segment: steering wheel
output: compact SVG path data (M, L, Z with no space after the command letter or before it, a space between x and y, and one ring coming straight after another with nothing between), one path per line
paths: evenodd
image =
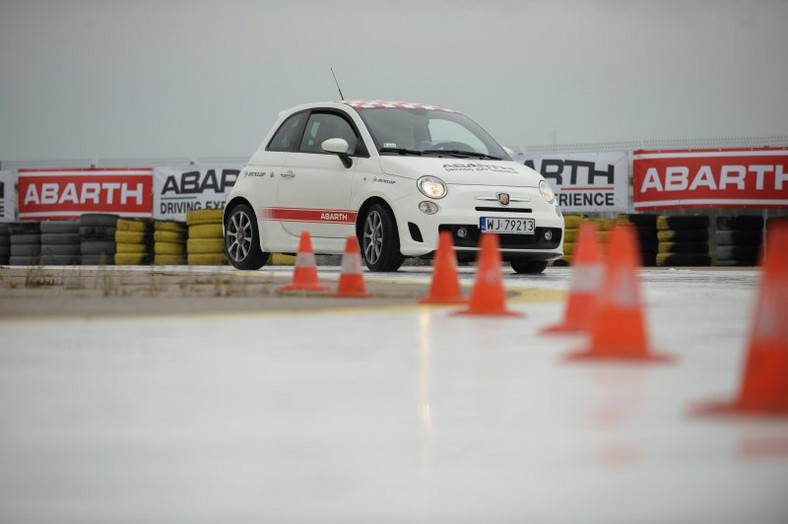
M433 145L428 149L445 150L461 150L473 152L476 150L473 147L465 143L460 142L456 141L449 141L445 142L440 142Z

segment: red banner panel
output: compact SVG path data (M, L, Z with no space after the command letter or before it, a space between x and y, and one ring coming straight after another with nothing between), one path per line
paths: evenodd
M765 208L788 207L788 148L761 148L754 149L696 150L672 151L635 151L633 158L633 181L634 209L639 211L669 209L707 207L750 207Z
M153 185L152 168L106 168L105 169L31 170L19 170L17 194L19 219L26 220L75 218L85 213L108 213L126 217L151 217L153 206Z

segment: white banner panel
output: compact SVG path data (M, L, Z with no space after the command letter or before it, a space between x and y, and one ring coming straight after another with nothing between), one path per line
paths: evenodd
M629 168L628 152L606 152L600 153L566 154L519 154L514 159L534 169L543 175L556 193L561 210L566 213L626 212L628 207L628 190Z
M12 171L0 171L0 222L12 222L15 220L16 200L15 175Z
M195 165L176 167L154 167L154 219L185 221L187 211L194 209L223 209L226 199L244 165L241 164L221 165Z

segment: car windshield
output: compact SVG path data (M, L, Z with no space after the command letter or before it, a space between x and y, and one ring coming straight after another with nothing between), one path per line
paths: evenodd
M460 113L420 108L382 108L356 108L366 125L380 154L397 155L437 156L467 158L480 158L496 160L504 159L509 160L509 156L491 136L468 117Z

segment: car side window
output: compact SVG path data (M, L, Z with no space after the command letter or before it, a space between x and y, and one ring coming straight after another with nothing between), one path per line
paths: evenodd
M311 114L307 123L299 148L299 152L318 153L324 153L321 146L324 141L331 138L341 138L347 141L349 146L347 153L351 155L355 154L358 138L350 124L345 119L338 115L333 113L320 113L316 112Z
M307 113L302 112L291 116L281 125L269 143L267 150L272 151L291 151L297 142L301 128Z

